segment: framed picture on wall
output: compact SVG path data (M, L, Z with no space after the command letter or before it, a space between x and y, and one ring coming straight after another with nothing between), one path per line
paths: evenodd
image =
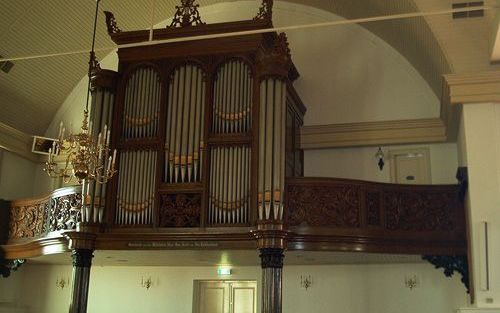
M56 139L45 137L35 136L33 137L32 152L35 153L45 155L49 155L49 150L53 145L55 141L56 143Z

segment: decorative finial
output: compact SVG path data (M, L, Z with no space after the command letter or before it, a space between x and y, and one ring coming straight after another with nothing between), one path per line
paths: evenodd
M205 24L201 19L198 9L200 4L194 4L195 0L181 0L181 5L176 7L176 12L172 22L168 28L183 27L191 26L195 25L203 25Z
M117 23L113 13L109 11L104 11L104 12L106 19L107 30L109 35L110 35L122 32L121 31L120 29L117 25Z
M263 0L262 3L262 4L257 15L254 19L255 20L265 20L272 21L272 14L273 4L273 0Z

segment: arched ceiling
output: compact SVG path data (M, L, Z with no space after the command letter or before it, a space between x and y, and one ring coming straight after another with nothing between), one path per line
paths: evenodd
M17 1L0 1L0 56L11 57L36 55L88 49L91 38L91 23L93 19L95 1L87 0L68 1L64 0L15 0ZM28 133L43 134L57 110L78 81L86 74L87 54L75 55L16 62L15 66L9 74L0 73L0 104L2 111L0 121ZM440 46L424 18L413 18L402 20L369 23L362 25L390 44L405 57L419 72L438 96L440 95L442 74L451 72L450 67ZM348 19L402 13L417 12L418 8L413 0L287 0L300 4L312 6L329 11ZM119 0L110 1L103 0L100 9L113 11L121 28L127 30L148 28L153 1ZM155 24L173 15L177 0L155 0L156 6ZM104 19L101 13L97 37L97 48L113 46L104 27ZM204 6L227 1L219 0L199 0L200 5ZM255 1L255 13L260 5L260 1ZM102 57L105 53L100 51L97 55ZM440 2L446 0L434 0Z

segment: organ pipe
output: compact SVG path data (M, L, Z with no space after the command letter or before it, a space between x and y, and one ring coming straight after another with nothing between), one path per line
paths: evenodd
M167 116L165 146L165 163L164 180L168 183L175 183L180 184L200 182L202 175L202 153L204 146L203 140L205 95L206 87L203 70L195 65L187 64L177 68L172 75L168 89L169 91L167 107Z
M212 132L217 134L244 133L248 132L251 124L251 94L253 82L251 71L247 64L239 60L233 60L222 64L217 73L214 88Z
M121 153L119 185L117 199L117 206L115 224L129 225L152 224L155 201L155 191L157 152L153 150L141 150L137 151L126 151Z
M97 138L99 133L104 133L113 127L112 123L114 107L116 87L116 72L108 70L103 70L97 67L92 71L91 84L91 93L92 99L90 117L90 133L93 138ZM82 214L82 221L89 223L103 223L105 202L107 184L99 184L94 181L85 181L82 186L84 199ZM106 161L104 165L106 167L109 161Z
M208 223L213 225L236 224L245 224L249 222L250 196L250 175L249 175L251 164L251 148L248 146L223 146L221 147L215 147L211 149L210 167L211 171L210 175L211 179L209 183Z
M285 124L286 102L286 82L280 79L274 78L267 78L262 81L260 87L260 99L259 160L258 183L258 212L260 220L282 220L283 215L285 164Z
M124 117L122 131L122 138L127 139L132 139L151 138L157 136L159 121L159 114L161 94L161 84L159 75L155 69L151 67L140 68L133 72L129 78L126 85L124 104Z

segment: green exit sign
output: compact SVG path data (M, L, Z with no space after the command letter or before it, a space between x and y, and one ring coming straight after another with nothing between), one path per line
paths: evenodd
M227 267L218 267L217 272L218 275L221 276L227 276L232 274L232 269Z

